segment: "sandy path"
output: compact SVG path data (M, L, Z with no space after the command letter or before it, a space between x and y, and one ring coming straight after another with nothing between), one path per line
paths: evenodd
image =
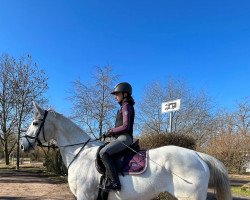
M65 183L59 180L53 179L53 176L46 175L39 170L35 171L23 170L19 171L11 170L0 170L0 200L59 200L76 200L70 191L67 183ZM207 200L215 200L213 192L209 191ZM235 197L234 196L233 200L249 200L250 198L244 197L245 198ZM239 183L238 179L232 181L232 183ZM239 182L242 184L246 181L242 180Z
M61 183L63 181L53 180L46 175L38 171L22 171L4 170L0 170L0 199L3 200L15 199L32 200L60 200L64 199L71 200L75 200L75 199L70 191L67 183Z

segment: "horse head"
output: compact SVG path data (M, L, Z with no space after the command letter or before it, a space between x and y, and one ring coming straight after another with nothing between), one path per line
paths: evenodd
M34 114L34 118L29 127L25 135L24 135L20 146L23 151L28 151L35 148L38 145L43 145L41 144L47 142L53 138L53 135L50 133L53 133L53 126L51 122L51 116L48 111L43 109L35 102L33 102L35 112Z

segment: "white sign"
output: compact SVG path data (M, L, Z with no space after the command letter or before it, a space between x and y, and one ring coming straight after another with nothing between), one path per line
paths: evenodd
M162 103L162 113L170 112L179 110L180 108L180 103L181 99L176 99L178 100L175 100L167 102Z

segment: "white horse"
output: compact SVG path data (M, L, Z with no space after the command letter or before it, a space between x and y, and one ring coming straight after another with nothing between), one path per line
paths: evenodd
M119 177L123 188L119 191L110 191L108 200L149 200L155 197L162 192L167 192L180 200L205 200L207 196L208 183L215 189L218 200L232 200L229 182L226 170L221 162L211 156L191 150L175 146L165 146L158 148L152 149L148 151L147 169L144 173L137 175L127 175ZM92 139L81 129L74 123L62 115L53 111L46 111L41 108L34 102L35 116L25 136L21 142L21 147L25 152L35 147L37 143L44 143L51 139L55 139L59 147L65 165L68 166L68 181L71 191L78 200L96 200L98 193L98 186L101 175L96 169L95 164L96 152L101 143Z

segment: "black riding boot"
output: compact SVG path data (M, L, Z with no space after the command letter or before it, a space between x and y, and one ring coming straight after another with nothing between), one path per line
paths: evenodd
M106 153L104 153L102 157L102 160L104 165L106 169L106 175L110 180L111 181L107 181L107 183L103 189L110 190L119 190L121 189L121 185L120 182L119 177L114 164L113 161L110 156Z

